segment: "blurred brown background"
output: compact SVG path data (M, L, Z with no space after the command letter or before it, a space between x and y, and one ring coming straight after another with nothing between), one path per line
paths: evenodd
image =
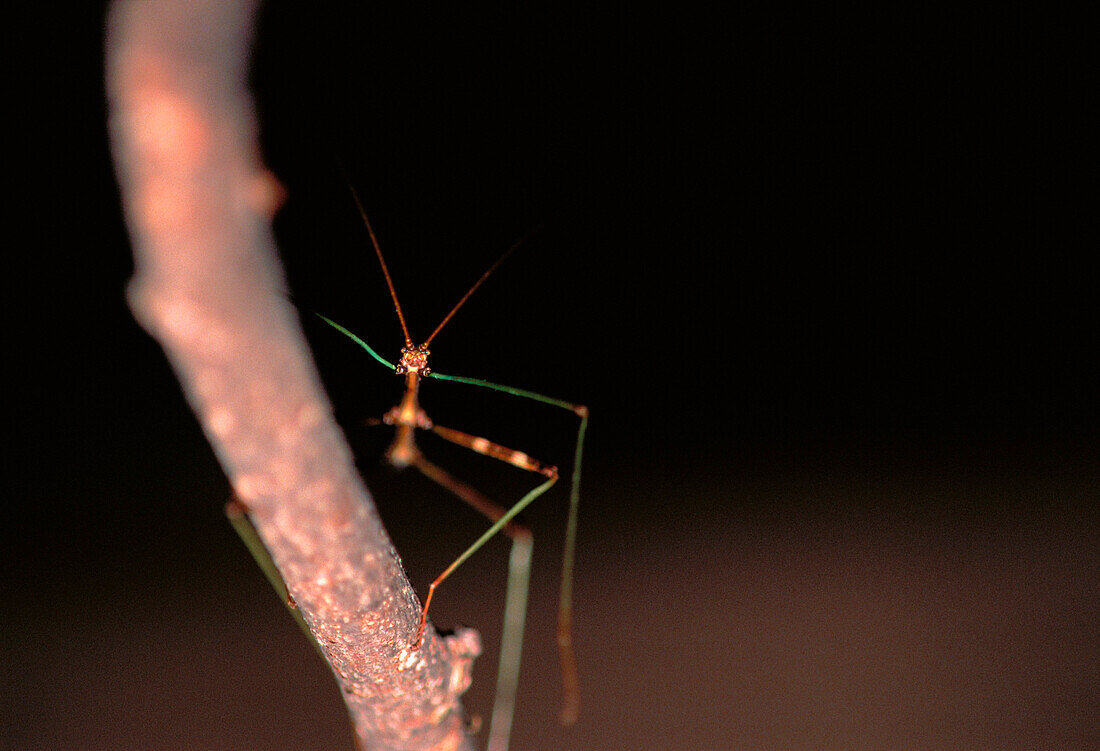
M582 501L576 613L585 707L580 725L565 731L555 723L559 692L552 637L565 491L547 497L526 514L536 534L536 569L513 749L1085 749L1100 746L1100 534L1094 260L1077 183L1084 132L1075 22L1010 8L991 16L857 8L644 11L586 4L448 10L272 3L262 13L253 72L267 160L285 182L290 198L276 225L295 302L341 321L392 356L400 332L342 173L356 185L373 219L415 334L422 337L504 247L542 226L435 341L433 367L586 402L593 408ZM17 172L13 218L30 232L12 246L5 342L14 389L3 549L0 749L351 749L351 738L334 685L221 516L229 489L155 344L132 322L122 298L131 263L107 151L101 65L102 7L16 19L24 65L11 98L17 151L35 157L35 168ZM440 490L379 466L387 432L359 426L397 400L401 383L332 331L305 321L321 373L414 584L423 588L485 525ZM434 419L566 465L574 426L568 414L430 381L421 396ZM439 590L434 623L478 627L486 642L467 707L484 717L491 705L507 545L497 541ZM531 482L519 473L426 441L433 458L499 499L516 498Z

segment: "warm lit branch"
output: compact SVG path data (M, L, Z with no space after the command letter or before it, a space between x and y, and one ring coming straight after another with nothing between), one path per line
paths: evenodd
M421 651L411 651L420 610L395 552L358 477L308 353L295 310L288 304L269 224L279 201L279 184L260 164L251 103L244 86L250 26L255 9L252 2L131 0L114 5L109 28L107 70L113 150L136 261L136 273L128 294L136 317L163 346L208 437L304 617L329 660L346 699L362 747L368 749L469 749L462 727L459 695L465 690L479 642L470 631L443 640L430 632Z

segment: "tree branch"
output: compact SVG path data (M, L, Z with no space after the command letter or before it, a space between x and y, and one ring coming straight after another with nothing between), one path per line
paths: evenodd
M107 72L113 149L137 270L127 293L136 318L162 344L220 461L303 616L330 663L345 697L361 747L368 749L469 749L458 698L469 684L472 661L480 650L476 633L468 630L444 639L430 631L420 651L412 651L420 607L366 490L354 471L352 457L321 388L275 254L270 222L279 202L280 186L260 163L253 110L244 86L253 2L130 0L113 5L108 34Z

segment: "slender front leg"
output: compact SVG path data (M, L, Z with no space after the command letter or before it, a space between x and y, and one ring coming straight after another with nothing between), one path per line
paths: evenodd
M562 561L557 640L563 678L563 693L564 701L561 717L562 724L573 724L579 715L580 692L572 636L572 586L579 501L579 494L584 443L589 416L588 407L529 391L474 378L449 375L433 372L434 379L478 386L543 403L573 412L579 419L570 487L568 520ZM478 447L457 439L457 442L478 452Z
M486 439L433 425L432 430L443 437L482 453L500 458L518 467L544 475L547 480L526 494L514 505L497 518L490 528L454 561L431 583L424 605L416 642L413 648L418 648L422 642L428 612L435 590L446 578L490 539L507 526L513 518L556 483L558 478L557 467L544 466L522 453L490 442ZM411 463L419 468L421 463L430 464L419 455ZM496 508L495 504L474 491L488 505L486 509ZM468 489L474 490L447 475L454 482ZM436 473L446 474L440 469L431 465ZM454 491L465 500L469 500L463 494ZM477 509L480 503L471 504Z
M461 436L477 443L479 448L492 447L479 453L508 455L514 458L524 457L523 468L543 474L548 479L522 497L516 504L506 511L467 484L456 479L418 454L412 463L419 471L448 489L494 521L491 527L454 561L430 584L423 608L415 648L421 645L427 622L427 615L435 590L447 577L497 533L503 531L513 539L510 559L500 661L498 667L498 684L487 746L487 751L507 751L512 723L521 657L533 540L529 530L512 521L515 516L551 487L559 479L556 468L543 466L525 455L479 438L436 426L433 430L441 430L450 436Z
M580 698L578 674L572 640L572 573L574 561L581 462L584 436L588 415L586 406L576 405L573 410L581 417L572 476L569 511L562 565L562 576L558 618L557 641L563 681L563 707L560 718L565 725L576 721L579 711ZM527 506L554 484L558 477L557 467L546 466L524 453L460 431L436 425L431 430L444 439L525 470L542 474L549 479L521 499L508 513L506 521ZM442 581L454 568L492 536L496 528L492 528L435 582ZM434 582L428 598L434 590Z
M512 539L495 698L488 732L487 751L506 751L509 743L518 687L523 642L533 540L530 530L514 520L505 524L501 531ZM424 475L460 498L473 508L494 522L502 518L506 510L466 483L458 479L420 455L412 465Z

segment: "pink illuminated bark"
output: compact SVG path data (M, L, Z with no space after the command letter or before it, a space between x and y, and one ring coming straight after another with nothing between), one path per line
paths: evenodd
M469 684L472 662L479 650L477 634L469 630L443 639L430 630L420 651L411 649L421 611L396 553L359 478L307 350L295 310L288 303L270 228L282 188L260 162L252 104L244 88L250 27L255 8L252 2L133 0L115 3L110 19L107 66L112 145L137 267L128 296L137 320L162 344L220 461L329 662L345 697L362 749L468 749L459 697Z

